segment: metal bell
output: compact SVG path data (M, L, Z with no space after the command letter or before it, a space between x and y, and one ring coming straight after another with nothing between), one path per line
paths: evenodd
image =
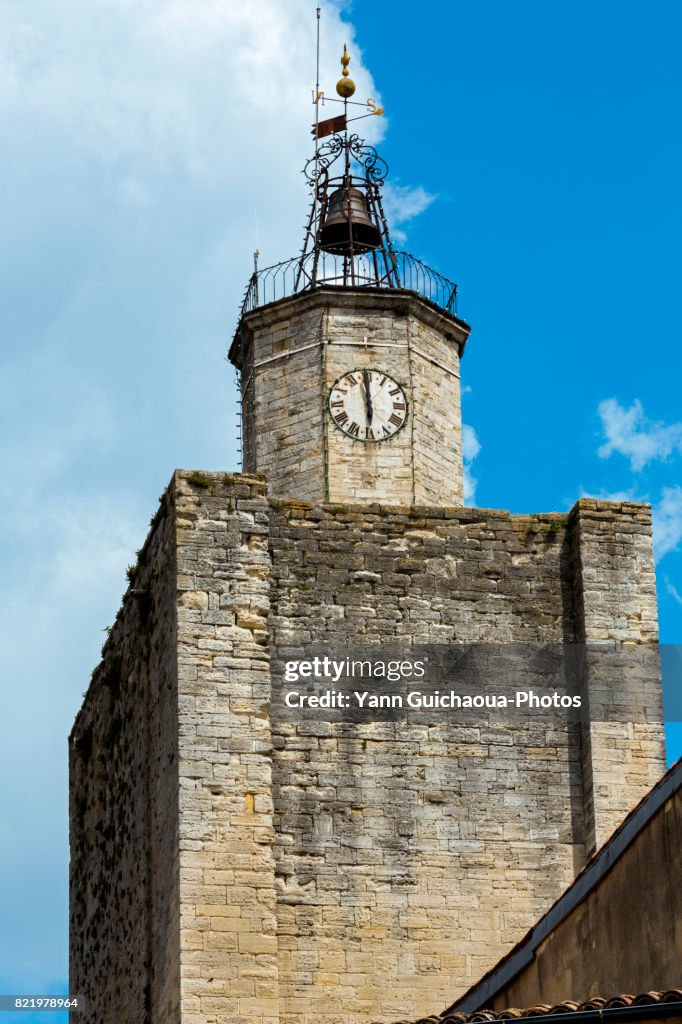
M379 229L370 217L365 194L359 188L339 188L330 195L325 217L319 232L319 245L321 249L334 254L340 254L345 256L361 254L377 248L381 243L381 235Z

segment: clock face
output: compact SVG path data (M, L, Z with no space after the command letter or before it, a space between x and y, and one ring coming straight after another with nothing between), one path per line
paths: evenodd
M391 376L377 369L357 369L346 373L336 380L329 392L328 404L331 417L336 426L353 439L373 443L384 441L392 437L406 424L408 406L404 390Z

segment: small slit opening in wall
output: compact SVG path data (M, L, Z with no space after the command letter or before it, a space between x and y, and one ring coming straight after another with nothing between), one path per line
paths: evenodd
M254 813L255 809L255 795L252 793L247 793L245 796L245 811L248 815Z

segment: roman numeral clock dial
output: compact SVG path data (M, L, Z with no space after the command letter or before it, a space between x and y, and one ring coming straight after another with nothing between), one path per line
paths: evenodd
M406 424L408 405L404 389L391 376L377 369L351 370L337 379L330 389L328 400L329 413L334 424L350 438L368 443L377 443L390 439Z

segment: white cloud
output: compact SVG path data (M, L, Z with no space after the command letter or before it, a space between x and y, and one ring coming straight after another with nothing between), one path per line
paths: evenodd
M98 247L128 232L128 256L135 265L141 230L159 233L158 220L171 221L176 241L191 233L190 209L202 201L210 208L212 234L228 238L231 261L222 271L238 294L254 247L253 210L256 205L262 226L262 266L298 252L309 199L300 167L311 154L312 91L315 75L315 12L308 0L231 3L220 0L88 0L46 4L41 0L9 0L0 6L0 126L14 159L0 173L16 202L9 218L9 232L43 241L46 233L66 241L84 217L95 223ZM344 42L348 43L358 98L380 97L350 26L333 3L322 3L321 85L332 94ZM380 140L386 125L382 118L367 118L361 129L371 143ZM210 213L197 209L194 229L199 231ZM172 221L179 216L187 216L190 230Z
M421 213L435 200L436 196L430 194L420 186L414 187L395 185L389 179L384 188L383 206L388 220L390 233L393 239L402 244L406 241L407 236L402 227Z
M634 502L644 500L637 497L634 489L615 491L611 492L604 490L597 492L592 492L581 489L580 493L583 498L592 498L600 501L619 502Z
M1 61L0 110L20 110L55 123L71 142L105 160L119 159L148 166L180 164L202 176L249 159L256 153L288 140L285 157L298 135L298 142L308 133L311 116L310 91L314 81L315 10L303 0L283 4L272 0L238 4L211 0L148 0L143 4L120 0L91 0L86 6L76 0L46 6L41 0L8 0L0 14ZM347 38L359 95L377 94L349 25L341 23L337 9L324 3L321 66L330 88L338 74L340 50ZM373 118L369 131L380 131Z
M403 224L420 214L435 200L436 196L429 193L421 186L413 187L397 185L388 180L384 190L384 208L389 219L398 224Z
M682 452L682 423L667 425L647 419L640 401L636 399L628 409L613 398L601 401L598 410L606 440L597 451L600 458L606 458L615 452L623 455L630 460L631 470L638 471L654 460L667 458L675 452Z
M673 584L668 578L669 577L664 577L664 581L666 586L667 591L673 598L678 604L682 606L682 596L677 589Z
M465 505L473 506L475 504L477 480L472 473L472 464L480 452L481 446L474 428L467 424L462 424L462 433L463 473L464 501Z
M653 524L654 544L657 560L661 559L667 554L678 549L682 541L682 486L663 487L661 499L653 507Z
M655 460L666 460L676 453L682 453L682 423L667 424L647 419L641 403L638 399L628 408L614 398L601 401L598 410L606 440L598 450L598 455L604 459L616 452L629 459L631 470L636 473ZM674 485L661 488L660 499L652 502L654 547L657 562L682 545L682 487ZM636 487L618 491L593 493L583 491L583 496L612 501L646 501L651 499L639 496Z
M473 461L478 455L481 449L481 445L477 436L475 429L471 426L467 424L462 424L462 433L463 455L465 461Z

